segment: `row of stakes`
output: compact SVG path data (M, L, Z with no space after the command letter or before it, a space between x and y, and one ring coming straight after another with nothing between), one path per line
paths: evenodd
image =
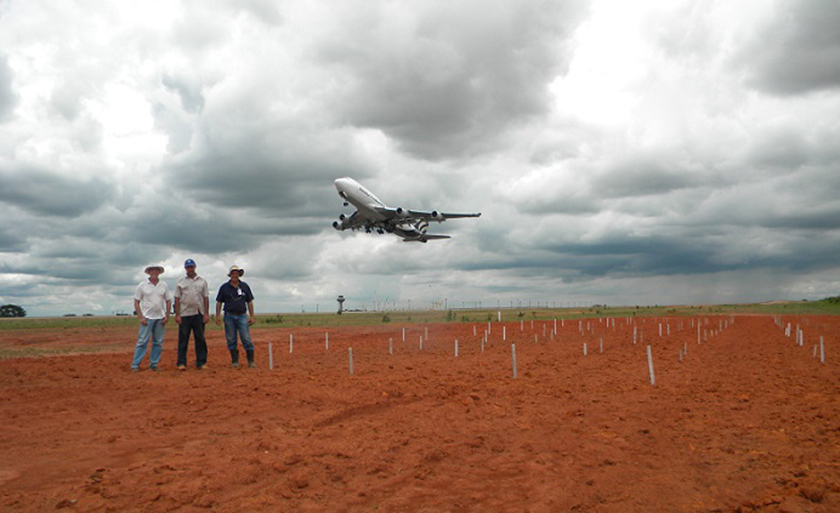
M819 344L814 344L813 349L813 357L816 358L819 352L820 363L824 365L825 363L825 348L824 335L820 335ZM795 346L804 347L805 339L804 331L797 323L795 330ZM789 338L792 336L792 325L789 321L784 328L784 335ZM780 317L776 317L775 322L778 327L783 328L784 324Z
M646 348L650 381L651 385L655 387L655 376L651 346L647 344ZM516 355L516 345L512 342L511 347L512 374L513 380L518 378ZM481 352L484 352L488 337L492 332L492 325L488 321L488 328L481 339ZM349 366L349 374L354 375L353 358L353 350L350 346L348 350ZM635 346L639 337L644 341L643 331L637 330L638 326L634 326L633 335L633 342ZM274 365L272 341L269 341L269 369L273 371ZM682 364L688 350L687 341L679 351L679 360ZM294 336L290 333L289 340L289 353L292 354L294 349ZM728 321L720 321L719 327L721 331L729 326L734 320ZM697 322L697 343L701 344L701 322ZM459 357L459 341L455 338L454 347L454 356ZM329 332L325 332L325 349L329 351ZM550 333L552 341L557 330L557 320L554 319L554 328ZM603 337L599 338L599 352L604 353ZM393 355L393 338L389 338L389 354ZM583 342L583 355L588 356L588 344ZM613 329L615 329L615 318L607 318L607 324L608 328L611 320ZM506 340L506 326L502 326L502 340ZM663 337L663 324L659 322L659 336ZM583 335L583 321L579 321L579 331ZM423 351L423 335L419 340L419 348ZM708 330L703 330L703 339L708 340ZM402 339L405 343L406 335L405 328L402 328ZM671 335L670 324L666 323L667 335ZM520 331L524 331L524 321L520 321ZM538 335L534 334L534 342L538 344ZM428 328L425 328L425 336L428 341ZM543 325L543 335L545 336L547 326ZM713 336L720 332L716 330L711 331ZM478 335L474 324L473 335ZM590 323L587 321L587 331L590 331ZM565 320L561 320L561 325L565 327ZM694 325L693 319L690 325ZM533 320L531 326L533 330Z

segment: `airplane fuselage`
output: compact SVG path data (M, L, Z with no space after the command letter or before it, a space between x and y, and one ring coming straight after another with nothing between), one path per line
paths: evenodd
M338 191L339 196L356 208L360 215L367 219L379 221L385 220L385 216L377 212L376 208L388 208L384 203L371 192L352 178L346 177L335 180L335 186Z

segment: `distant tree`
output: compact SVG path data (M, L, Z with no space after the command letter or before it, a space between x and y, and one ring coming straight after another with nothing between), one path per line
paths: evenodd
M23 317L27 316L26 311L23 307L16 305L11 304L8 304L0 306L0 317L6 318L17 317Z

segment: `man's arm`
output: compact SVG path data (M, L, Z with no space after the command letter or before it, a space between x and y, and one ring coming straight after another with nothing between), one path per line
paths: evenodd
M249 317L248 324L250 325L255 323L256 321L254 312L254 308L253 301L248 302Z
M206 296L203 298L204 306L203 312L204 310L203 323L205 324L209 322L209 298L210 297Z
M134 307L136 314L138 317L142 325L147 325L147 321L143 315L140 306L140 301L136 299L134 301Z
M162 323L164 326L167 322L170 316L170 312L172 308L172 304L171 300L166 300L166 310L164 319L163 319Z
M221 319L220 317L221 313L222 303L219 301L216 302L216 307L215 322L217 325L221 325Z
M174 305L175 319L177 324L181 324L180 305L180 297L176 296L174 300Z

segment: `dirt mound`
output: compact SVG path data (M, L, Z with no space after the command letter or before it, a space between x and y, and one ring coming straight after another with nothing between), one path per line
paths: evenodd
M208 509L218 511L840 511L840 359L840 318L742 316L732 317L558 321L528 321L504 324L494 323L483 351L481 342L488 324L455 323L420 326L402 326L330 328L328 351L323 329L254 329L258 369L231 369L221 331L209 332L210 370L174 370L176 329L168 329L161 371L128 372L136 330L98 333L3 335L3 344L29 344L36 348L102 347L103 353L0 360L0 507L7 511L192 511ZM788 322L805 330L803 347L783 331ZM826 364L812 350L822 334L826 343ZM646 346L651 344L656 386L650 384ZM512 342L516 352L518 379L512 379ZM268 343L273 345L274 369L269 370ZM349 374L349 347L353 348L354 375Z

